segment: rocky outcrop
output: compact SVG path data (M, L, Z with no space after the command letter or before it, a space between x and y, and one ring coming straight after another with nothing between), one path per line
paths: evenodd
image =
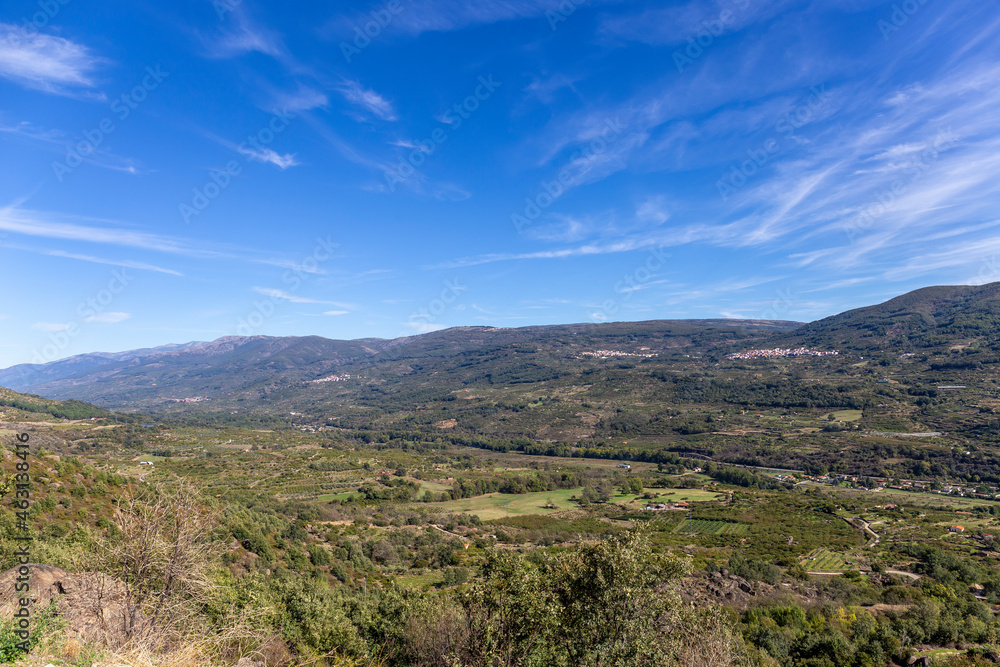
M45 564L29 564L29 594L31 614L39 614L51 604L55 605L55 612L67 622L67 631L82 642L103 644L113 647L121 646L129 637L142 635L149 627L148 618L128 600L127 592L123 583L107 575L96 573L73 574L59 567ZM15 588L19 575L18 566L0 574L0 616L10 617L24 593L18 593Z

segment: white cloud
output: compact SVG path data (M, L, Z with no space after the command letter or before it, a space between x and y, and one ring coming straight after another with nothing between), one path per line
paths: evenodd
M285 57L285 49L280 35L254 24L240 7L235 7L232 12L232 25L224 31L220 37L209 45L209 55L216 57L233 57L252 52L257 52L277 58Z
M200 129L201 133L213 141L252 160L273 165L282 170L301 164L292 153L281 154L267 147L252 148L245 142L240 144L230 141L204 129Z
M113 323L121 322L130 318L132 314L121 312L105 312L92 316L86 317L85 321L90 322Z
M603 18L598 32L604 36L659 45L681 44L701 33L717 36L742 29L754 23L774 16L800 0L772 0L766 3L747 3L698 0L687 4L648 9L638 13L609 15Z
M12 206L0 209L0 230L31 236L133 247L170 253L210 256L211 252L197 250L176 239L164 236L137 231L126 228L111 228L73 222L52 220L45 214Z
M296 159L294 154L280 154L269 148L253 149L243 146L238 146L236 149L239 153L251 159L265 163L269 163L282 170L301 164Z
M679 244L678 237L671 238L666 236L649 236L643 237L637 236L604 243L590 243L573 247L541 251L521 253L494 253L465 258L434 266L428 268L458 268L503 261L534 259L560 259L593 255L600 255L620 253L643 249L651 249Z
M395 121L398 117L391 103L375 91L363 87L360 83L348 79L337 89L347 101L364 109L382 120Z
M0 22L0 75L28 87L56 94L66 94L73 89L84 88L93 88L92 72L101 60L92 54L87 47L61 37L39 33L29 34L18 26Z
M0 125L0 132L43 144L59 153L61 158L69 150L79 154L74 148L78 140L60 129L46 129L27 121L22 121L15 125ZM135 175L145 173L138 167L133 159L118 155L108 149L106 145L100 145L86 155L80 155L81 160L89 165Z
M659 225L667 221L670 216L662 197L650 197L640 204L637 208L636 213L636 217L638 221L655 225Z
M352 308L350 304L332 301L318 300L294 295L284 290L274 288L254 287L253 290L258 293L276 299L286 300L294 303L333 305L342 308Z
M429 333L447 328L446 325L420 321L412 321L404 323L404 326L417 332L418 333Z
M61 323L37 322L32 325L34 329L50 333L64 331L70 328L70 324Z
M56 257L60 257L82 261L101 264L158 272L178 276L183 276L180 272L141 262L129 260L112 260L56 250L47 250L44 254Z
M274 96L273 105L275 109L293 113L298 113L312 109L326 107L329 101L327 95L315 89L301 86L295 93L279 93Z
M493 23L510 20L545 16L547 12L558 12L560 5L549 0L480 0L471 2L467 0L427 0L408 7L393 19L392 27L411 34L433 31L450 31L463 29L472 26ZM589 0L586 5L601 5L615 0ZM548 19L540 18L544 25L548 27Z
M319 275L325 275L329 272L323 268L317 265L308 265L291 260L279 259L263 259L259 260L252 260L257 263L274 266L291 270L297 272Z
M333 310L329 311L326 311L322 314L330 316L336 316L350 314L350 311L344 310Z

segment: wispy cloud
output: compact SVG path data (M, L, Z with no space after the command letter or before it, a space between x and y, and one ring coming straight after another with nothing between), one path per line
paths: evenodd
M236 150L242 155L256 161L271 164L282 170L301 164L292 153L280 154L272 149L264 147L257 149L251 148L244 146L237 146Z
M498 262L519 260L563 259L575 257L620 253L679 244L679 239L663 235L656 236L634 237L606 243L593 243L557 249L520 253L493 253L464 258L432 266L427 268L458 268Z
M257 259L252 261L256 263L274 266L291 270L296 272L320 275L325 275L329 272L322 267L317 265L307 265L293 260L281 259Z
M425 333L429 333L447 328L447 325L417 320L413 321L404 322L405 327L414 331L419 334Z
M139 270L144 270L168 274L178 276L184 275L177 271L142 262L130 260L114 260L56 250L48 250L43 253L50 256L72 259L93 263L110 265Z
M241 6L237 6L228 14L231 18L228 25L219 36L207 42L206 46L211 57L225 58L238 56L253 52L257 52L277 58L283 58L287 54L280 34L262 27L253 22Z
M65 95L84 89L94 89L93 71L102 61L86 47L64 38L37 32L30 34L14 24L0 23L0 75L24 86L46 92Z
M38 330L50 333L64 331L70 328L70 324L64 323L37 322L32 325L32 328Z
M598 32L603 38L614 38L656 45L669 45L686 44L688 39L696 36L701 32L717 37L743 29L750 25L775 16L793 5L801 4L801 0L772 0L766 3L725 1L719 0L700 1L660 8L652 8L637 12L610 14L602 18Z
M295 155L291 153L282 154L265 146L250 147L246 142L238 144L203 128L197 128L198 132L214 142L231 150L249 159L266 164L271 164L283 171L286 169L300 164Z
M488 24L520 18L543 17L547 12L556 10L559 5L548 0L484 0L473 2L458 0L428 0L409 7L394 18L393 27L411 34L436 31L453 31L477 25ZM593 4L604 4L596 0L592 0Z
M141 231L132 226L113 221L75 216L58 215L21 208L22 200L0 209L0 239L7 232L21 236L69 241L123 248L131 248L197 259L228 260L242 262L278 265L290 268L296 266L295 262L259 256L263 253L243 248L221 245L206 245L202 242ZM108 259L86 253L68 252L58 249L18 246L22 249L52 256L176 275L182 275L179 271L138 260L120 260ZM4 243L9 247L14 247L8 242Z
M106 312L86 317L85 322L113 323L118 323L126 320L131 317L131 313L119 312Z
M358 81L346 80L337 89L347 101L361 108L380 119L388 121L396 121L398 117L391 103L374 90L364 88Z
M0 124L0 132L17 136L26 139L47 144L64 146L69 136L64 132L57 129L46 129L28 121L22 121L14 125L4 125Z
M89 225L65 219L55 219L49 214L9 206L0 210L0 230L28 236L139 248L161 252L205 257L219 255L210 251L199 250L178 239L122 227L97 226L88 220Z
M299 296L278 288L268 288L256 286L252 289L258 293L272 298L286 300L292 303L313 304L332 305L341 308L353 308L353 305L334 301L320 300Z
M135 160L115 154L105 145L99 145L86 155L82 155L74 148L79 142L79 137L74 138L71 134L58 129L47 129L27 121L23 121L13 125L0 125L0 133L8 134L44 146L52 152L59 154L60 159L64 159L65 154L71 151L83 162L89 165L135 175L147 173L138 166Z
M541 242L581 241L571 247L545 248L528 252L487 254L460 259L448 266L463 266L522 259L550 259L628 251L654 245L700 244L784 255L789 265L842 279L845 272L862 280L874 272L884 279L899 280L977 261L974 247L992 247L994 215L1000 203L1000 92L990 82L1000 79L996 59L984 54L925 73L918 84L909 75L896 87L885 84L890 72L875 78L854 77L840 88L828 85L818 104L811 104L807 82L828 65L805 65L792 75L779 71L755 91L714 71L710 86L701 72L660 81L610 105L602 101L558 121L532 140L541 150L536 165L550 172L572 152L589 143L607 118L621 119L622 138L594 154L580 180L594 182L624 170L650 178L657 171L670 184L669 171L684 175L683 186L673 188L668 205L659 193L640 203L634 217L670 230L620 228L617 236L581 222L590 217L565 213L555 206L525 236ZM730 200L722 201L712 185L771 138L778 143L777 153L740 182ZM692 170L715 170L718 177L691 177ZM857 221L869 210L878 210L875 219L859 226ZM553 222L562 220L565 236L560 237ZM788 123L789 112L806 122ZM702 192L687 186L705 182ZM785 88L776 93L772 88L778 81ZM735 73L747 79L746 68ZM900 256L921 259L901 262ZM894 62L885 67L906 67Z
M307 86L301 85L295 92L281 92L273 94L272 106L276 109L291 113L297 113L327 106L329 101L327 94Z

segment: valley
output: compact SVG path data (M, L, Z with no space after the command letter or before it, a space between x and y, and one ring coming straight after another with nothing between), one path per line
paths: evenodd
M715 643L733 665L859 665L945 655L977 665L975 652L988 653L1000 630L1000 335L978 323L983 301L949 297L934 287L927 299L910 294L864 312L807 325L715 321L618 323L505 330L462 328L395 341L247 338L133 353L30 370L29 393L0 389L0 435L10 449L17 433L31 435L34 560L72 571L93 566L97 545L127 538L129 494L146 494L146 503L188 487L211 522L200 539L214 546L204 565L218 586L209 616L185 606L200 598L180 596L188 616L172 619L171 632L227 637L203 649L215 656L232 655L253 644L266 665L306 659L340 665L368 665L381 650L384 664L412 664L430 649L461 654L471 646L439 633L423 609L435 608L459 628L486 628L496 586L511 586L503 604L540 605L528 592L562 585L560 559L602 559L600 567L663 557L662 581L716 630L691 644ZM5 569L12 566L14 517L6 502L3 511ZM102 651L91 647L64 664L95 664ZM71 652L55 633L43 638L53 655ZM749 350L794 350L804 345L810 354L744 355ZM681 664L693 659L664 637L662 646ZM4 477L16 474L16 459L6 451ZM244 616L256 600L268 600L262 615ZM933 306L934 325L914 316ZM518 576L539 578L518 589Z

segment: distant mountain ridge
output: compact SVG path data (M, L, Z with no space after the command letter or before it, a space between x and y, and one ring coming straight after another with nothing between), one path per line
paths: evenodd
M465 326L396 339L333 340L321 337L227 336L210 342L196 342L115 353L85 354L41 365L24 364L0 370L0 385L57 399L77 399L108 407L151 409L177 407L177 400L202 398L210 402L201 407L214 410L298 410L304 405L344 406L377 405L390 385L406 383L395 391L414 396L439 395L467 386L514 387L572 377L583 379L585 354L603 350L621 356L621 365L647 362L688 364L702 358L701 373L730 353L749 349L799 346L863 355L875 352L931 352L973 346L980 364L1000 354L1000 282L979 286L944 286L919 289L875 305L851 310L810 323L751 320L655 320L639 322L592 323L505 328ZM337 374L364 381L347 396L342 383L310 383ZM960 359L941 363L966 363Z
M491 347L580 336L593 336L614 346L633 336L669 336L675 345L689 345L691 337L717 336L743 330L749 336L768 336L802 326L797 321L721 320L670 320L629 323L551 325L506 329L491 327L459 327L397 339L368 338L351 340L334 340L316 336L295 337L229 336L207 342L195 342L114 353L83 354L44 364L23 364L0 370L0 385L56 398L77 398L111 406L134 405L146 406L164 401L202 395L212 396L252 387L318 379L339 369L412 359L447 357Z

